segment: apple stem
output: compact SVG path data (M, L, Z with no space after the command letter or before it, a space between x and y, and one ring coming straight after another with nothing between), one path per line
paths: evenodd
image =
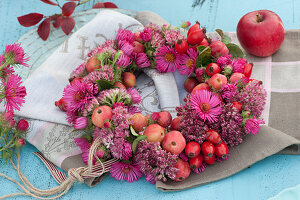
M263 21L263 16L260 14L256 14L257 19L256 20L258 23Z

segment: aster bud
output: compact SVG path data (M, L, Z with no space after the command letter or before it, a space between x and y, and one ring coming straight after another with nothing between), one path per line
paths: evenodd
M88 119L85 117L79 117L75 119L74 122L73 127L76 129L80 129L78 130L85 129L88 125Z
M224 67L224 75L226 76L230 76L233 72L233 68L231 64L227 65Z
M26 143L24 139L22 138L20 139L18 139L15 143L17 147L20 147L25 145Z
M154 112L153 114L152 112L151 118L152 120L157 121L159 118L159 113L158 112Z
M182 22L183 23L179 26L184 29L188 29L191 24L189 21L186 21Z
M99 158L103 158L104 156L104 152L102 150L98 150L96 153L97 157Z
M29 123L24 119L23 119L19 120L19 122L17 124L17 130L22 131L26 131L28 129L29 125Z

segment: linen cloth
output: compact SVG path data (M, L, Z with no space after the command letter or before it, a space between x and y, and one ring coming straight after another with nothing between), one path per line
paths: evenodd
M54 105L54 101L60 99L64 87L68 84L67 80L71 71L86 59L78 49L78 43L84 39L91 49L109 39L114 39L119 27L133 31L141 30L143 26L150 22L160 25L167 23L164 19L152 12L140 12L136 13L135 19L113 11L102 11L92 20L76 32L67 40L39 67L29 75L25 82L28 94L24 108L18 114L24 117L31 118L31 129L26 139L35 146L52 162L66 171L71 168L84 166L80 155L80 151L73 142L73 138L80 137L80 132L73 133L72 128L68 126L65 120L65 114L57 109ZM193 174L183 182L157 182L156 187L161 190L166 191L182 190L216 181L236 173L258 161L276 153L299 154L300 134L300 111L300 54L296 51L300 46L300 31L290 30L286 32L286 38L280 50L271 57L263 58L258 58L247 55L249 61L254 62L253 77L263 81L268 94L267 104L263 114L266 124L256 136L248 136L243 144L231 149L231 155L230 159L220 164L209 166L203 173ZM154 70L147 69L137 78L137 87L143 97L141 108L145 114L161 110L168 110L175 116L175 107L181 103L186 93L183 87L184 77L176 73L159 74ZM91 179L86 182L91 186L100 182L104 176L96 179ZM236 44L238 44L235 33L228 33ZM68 46L67 51L61 51Z

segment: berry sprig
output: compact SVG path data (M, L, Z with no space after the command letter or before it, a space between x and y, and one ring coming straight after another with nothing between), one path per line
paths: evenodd
M91 0L65 0L69 2L67 2L62 5L56 0L56 3L50 0L39 0L49 5L56 6L61 9L61 14L55 14L50 16L46 16L40 13L31 13L21 16L17 18L20 24L25 27L30 27L40 23L37 32L40 38L45 41L48 39L50 33L51 27L52 22L53 27L58 29L60 27L65 34L68 35L71 33L76 23L73 17L71 16L76 8L77 7L86 3ZM110 2L106 2L102 3L98 2L92 8L119 8L115 4Z

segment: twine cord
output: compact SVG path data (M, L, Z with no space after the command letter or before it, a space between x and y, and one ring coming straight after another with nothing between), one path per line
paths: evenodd
M23 174L20 169L20 151L18 148L17 161L17 166L12 159L10 160L11 164L16 171L21 181L21 183L10 177L4 174L0 173L0 176L5 178L10 181L18 185L19 187L24 193L16 193L10 194L0 197L0 200L12 197L19 196L28 196L33 197L39 199L55 199L60 197L67 193L74 183L78 182L83 183L86 177L93 178L98 177L102 175L109 170L101 161L96 154L101 142L100 138L96 138L91 147L89 153L88 166L86 167L75 168L69 169L68 174L68 178L60 185L48 190L40 190L33 186ZM101 165L101 171L97 173L93 172L93 162L95 158L99 165Z

